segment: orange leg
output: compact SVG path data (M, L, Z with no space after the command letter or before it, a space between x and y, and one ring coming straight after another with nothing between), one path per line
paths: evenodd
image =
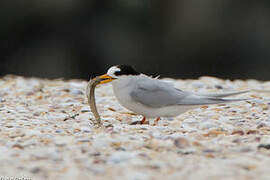
M143 125L146 120L146 117L142 117L144 118L140 121L141 125L142 123Z
M154 121L154 125L157 125L159 120L160 120L160 117L159 117Z

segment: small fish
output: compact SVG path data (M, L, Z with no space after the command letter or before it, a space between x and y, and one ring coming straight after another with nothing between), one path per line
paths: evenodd
M103 79L104 81L104 79L97 77L96 78L90 79L90 81L88 83L86 90L86 94L88 99L88 103L93 114L95 118L95 121L93 121L94 125L99 126L97 127L101 127L102 125L101 119L99 114L97 110L95 99L95 88Z

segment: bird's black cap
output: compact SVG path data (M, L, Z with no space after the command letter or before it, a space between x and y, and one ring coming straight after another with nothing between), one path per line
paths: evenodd
M128 65L117 65L117 67L121 70L116 72L115 71L115 75L118 75L116 76L121 75L139 75L140 73L135 70L132 66Z

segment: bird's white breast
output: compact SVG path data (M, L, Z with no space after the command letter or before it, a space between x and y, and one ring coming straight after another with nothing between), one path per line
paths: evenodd
M112 83L114 94L121 105L128 109L132 111L134 111L133 108L132 109L134 103L131 98L130 93L131 93L134 86L132 83L133 80L129 78L120 78L118 79L113 81Z

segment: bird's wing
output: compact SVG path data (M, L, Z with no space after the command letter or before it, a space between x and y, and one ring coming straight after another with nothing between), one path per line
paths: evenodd
M182 98L186 95L183 91L176 89L169 83L161 81L157 79L146 79L138 81L138 82L130 94L131 98L135 101L147 106L155 108L167 106L172 105L177 105L181 98Z
M250 99L225 99L219 97L225 97L239 94L244 93L244 91L235 93L218 94L202 95L194 94L187 92L174 88L171 84L155 79L147 79L139 81L135 88L132 91L130 95L133 100L147 106L156 108L161 107L173 105L199 105L216 104L233 102L238 101L244 101Z

